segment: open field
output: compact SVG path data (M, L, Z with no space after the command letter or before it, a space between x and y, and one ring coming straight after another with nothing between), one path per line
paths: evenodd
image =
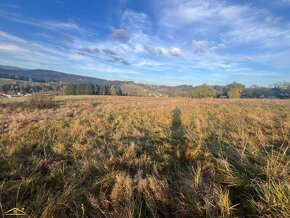
M24 98L0 99L0 208L2 212L15 207L27 207L31 217L219 217L290 217L290 100L227 100L218 99L198 100L183 98L150 98L95 96L61 96L56 98L57 106L51 109L31 109Z

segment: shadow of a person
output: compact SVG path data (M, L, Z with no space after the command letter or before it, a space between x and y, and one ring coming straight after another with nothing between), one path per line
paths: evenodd
M180 108L176 107L172 112L171 131L171 141L173 148L174 155L175 159L180 160L184 157L185 153L185 132L184 128L182 124L181 115L182 113Z

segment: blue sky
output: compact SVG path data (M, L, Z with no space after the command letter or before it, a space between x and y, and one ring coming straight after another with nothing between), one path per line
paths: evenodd
M43 1L35 0L0 0L0 64L32 68L39 68L48 69L112 80L132 80L145 83L174 85L185 84L195 85L205 83L222 85L235 81L250 85L254 84L267 85L277 81L290 81L290 0L255 1L245 0L149 0L47 0Z

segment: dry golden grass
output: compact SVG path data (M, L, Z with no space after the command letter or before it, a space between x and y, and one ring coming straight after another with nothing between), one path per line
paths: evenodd
M0 100L0 208L2 212L16 206L29 208L30 217L243 217L247 216L268 217L290 217L290 151L290 101L274 100L197 100L182 98L153 98L90 96L62 96L56 98L57 107L49 109L32 109L25 99Z

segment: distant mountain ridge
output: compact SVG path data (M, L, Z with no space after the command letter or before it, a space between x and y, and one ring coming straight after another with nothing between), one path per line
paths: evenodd
M25 68L23 68L12 66L4 65L0 65L0 69L14 70L25 70Z
M88 90L92 89L92 87L99 87L93 89L91 93L97 93L98 89L105 90L104 94L113 93L117 90L121 95L136 96L177 97L193 97L193 93L205 87L213 90L215 96L224 98L228 96L228 91L233 87L242 87L242 93L240 93L240 97L247 98L271 98L290 99L290 82L279 82L272 85L272 87L266 87L252 86L247 88L242 84L234 82L227 85L219 85L209 86L205 84L200 86L184 85L175 86L159 85L136 83L133 81L129 81L107 80L98 78L66 73L51 70L37 69L28 69L12 66L6 66L0 65L0 91L6 93L9 91L19 92L28 89L28 92L32 90L40 91L40 90L60 92L63 94L65 89L70 86L73 87L78 87L78 91L87 89ZM45 83L47 82L56 82L54 83ZM204 90L202 92L206 93Z
M79 82L90 82L97 83L101 85L119 85L123 83L127 83L124 81L113 81L91 77L73 74L70 74L51 70L37 69L26 69L17 67L7 66L1 66L0 64L0 78L18 79L23 80L27 80L32 79L33 81L42 82L68 82L72 83Z
M0 78L3 78L17 80L39 82L64 82L69 83L90 82L101 85L113 86L111 85L122 87L124 93L129 95L148 96L173 96L177 95L182 96L189 96L193 89L193 86L189 85L172 86L160 85L153 85L138 83L133 82L135 81L129 81L107 80L98 78L67 73L50 70L40 69L26 69L18 67L12 66L6 66L0 65Z

